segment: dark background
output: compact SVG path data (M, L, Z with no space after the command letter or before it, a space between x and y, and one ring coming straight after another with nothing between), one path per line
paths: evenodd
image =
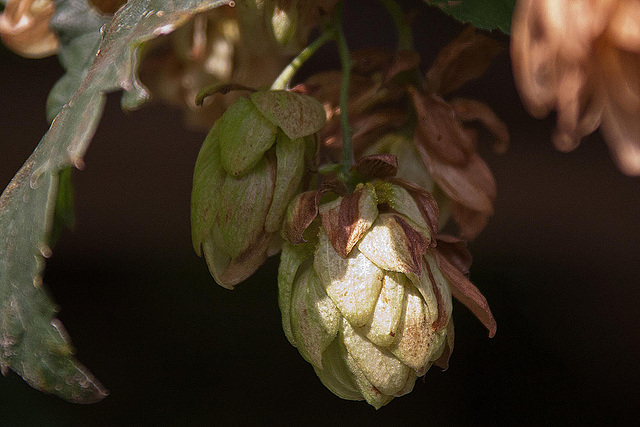
M346 402L329 393L282 333L277 302L277 259L271 259L250 280L231 291L218 287L209 275L204 261L196 256L190 244L189 205L192 168L204 135L183 128L180 112L156 104L126 115L119 110L119 94L110 94L106 112L86 157L86 170L75 173L76 227L62 237L47 265L45 282L61 309L60 316L78 350L78 357L112 391L108 399L93 405L74 405L32 389L13 373L0 380L0 425L10 425L245 424L430 424L596 424L618 422L633 415L638 399L637 289L640 272L640 179L626 177L617 170L599 134L585 139L577 150L569 154L557 153L550 142L554 119L532 120L521 107L510 73L508 52L498 57L485 77L467 86L462 93L486 101L509 125L513 143L506 155L495 155L486 147L480 147L500 187L495 214L485 231L469 246L475 257L471 278L489 300L499 328L496 337L488 340L485 330L461 304L455 304L456 343L448 372L433 368L411 393L376 411L363 402ZM0 187L5 187L47 129L44 110L47 92L62 72L55 58L32 60L22 59L0 47ZM351 1L346 11L352 48L392 44L388 19L371 2ZM416 14L416 44L422 48L426 67L438 50L463 28L435 10L424 7ZM324 49L310 68L326 67L337 63L332 49Z

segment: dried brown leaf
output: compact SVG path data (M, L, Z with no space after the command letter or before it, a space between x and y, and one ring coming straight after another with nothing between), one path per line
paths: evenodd
M465 305L483 324L489 330L489 337L493 337L496 332L497 325L485 297L482 294L456 267L447 260L447 258L436 249L435 253L437 262L439 267L449 280L453 296Z
M422 93L414 87L408 87L418 120L414 140L419 151L426 151L432 156L436 157L449 164L458 165L464 165L475 151L475 141L465 130L452 107L441 98L435 95L427 95Z

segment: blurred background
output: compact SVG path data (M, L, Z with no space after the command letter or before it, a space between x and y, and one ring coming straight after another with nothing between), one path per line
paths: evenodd
M74 405L32 389L13 373L0 380L0 425L257 424L432 424L534 424L615 423L633 415L638 397L623 390L637 390L640 347L637 336L640 264L640 179L627 177L618 172L599 134L586 138L574 153L557 153L550 142L555 118L542 121L530 118L522 107L512 80L507 50L497 58L484 77L465 86L461 94L487 102L509 126L512 142L507 154L497 156L486 146L480 148L498 183L496 213L485 230L469 247L475 258L470 277L487 297L498 323L498 334L490 340L482 326L460 303L453 306L456 329L455 350L446 373L434 367L408 396L397 399L377 412L365 403L343 401L324 388L310 366L284 338L277 301L277 258L269 260L252 279L230 291L217 286L191 247L189 213L192 170L204 134L185 129L180 111L152 104L135 113L121 113L118 94L109 95L105 114L85 159L86 170L74 171L76 226L62 237L47 264L45 282L77 350L77 356L112 393L97 405ZM46 131L45 106L46 94L63 72L56 59L25 60L0 47L0 187L4 188ZM350 1L345 10L350 47L393 46L391 23L375 2ZM464 28L435 9L420 7L415 15L415 42L422 50L426 70L440 48ZM337 67L336 51L327 46L302 72Z

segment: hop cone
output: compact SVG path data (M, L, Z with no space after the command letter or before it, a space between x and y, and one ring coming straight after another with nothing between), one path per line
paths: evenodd
M369 183L360 184L352 194L313 206L322 195L322 191L303 193L292 202L284 230L288 243L284 244L279 275L280 301L284 329L288 339L313 366L321 381L338 396L352 400L365 400L377 409L396 397L412 391L416 377L424 375L433 362L445 367L453 345L453 331L451 293L448 281L437 264L434 253L437 206L427 192L411 187L420 197L418 203L403 185L377 180ZM319 221L313 219L315 209L319 214Z
M322 106L310 97L287 91L255 92L250 99L239 98L215 124L206 138L196 161L192 194L192 236L194 248L199 255L204 254L211 273L220 285L230 288L248 277L270 256L279 250L280 240L279 233L288 203L301 188L305 170L305 154L314 147L313 135L324 125L325 115Z

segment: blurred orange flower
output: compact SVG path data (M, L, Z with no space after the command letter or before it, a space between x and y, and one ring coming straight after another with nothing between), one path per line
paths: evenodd
M554 108L557 112L557 128L554 139L555 146L564 152L574 149L583 137L600 128L621 170L628 175L640 175L640 0L518 0L512 23L511 52L515 79L525 106L534 117L542 118Z
M4 12L0 14L0 37L5 45L15 52L25 57L38 58L45 57L56 53L59 45L58 39L49 28L49 21L54 12L54 6L52 0L8 0Z

